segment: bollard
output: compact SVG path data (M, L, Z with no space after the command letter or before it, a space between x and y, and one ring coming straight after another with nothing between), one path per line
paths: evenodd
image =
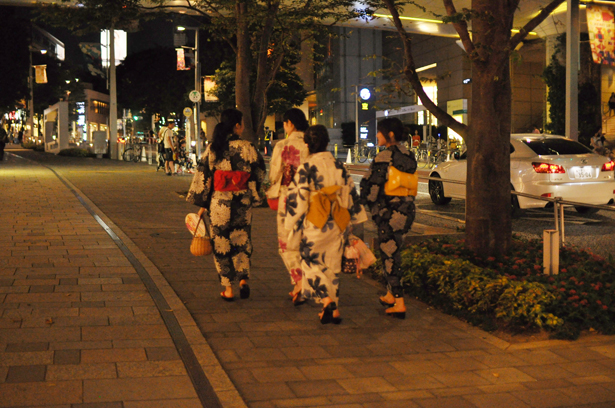
M346 161L346 164L352 164L351 152L350 149L348 149L348 153Z
M339 145L335 144L335 157L337 160L338 156L338 146Z
M560 239L558 230L543 230L543 260L544 274L551 275L555 275L559 274L559 249Z
M141 150L141 162L147 162L147 153L145 148L144 146Z

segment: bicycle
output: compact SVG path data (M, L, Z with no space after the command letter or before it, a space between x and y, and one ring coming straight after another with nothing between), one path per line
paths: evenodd
M139 144L126 144L126 147L122 156L124 161L129 161L138 162L141 160L143 148L143 145Z
M361 143L359 144L355 144L352 150L352 154L354 158L354 160L360 163L363 163L374 158L378 152L377 147L373 146L367 146Z

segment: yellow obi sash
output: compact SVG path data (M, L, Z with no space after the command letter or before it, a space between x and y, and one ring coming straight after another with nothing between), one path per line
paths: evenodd
M348 209L341 206L337 199L337 191L343 187L335 185L333 186L325 187L313 194L310 201L310 207L306 218L317 227L321 229L323 228L331 214L336 224L337 224L341 231L344 231L350 221L351 217Z
M416 196L418 188L418 174L405 173L400 171L391 165L389 165L388 175L388 179L384 186L384 191L387 196Z

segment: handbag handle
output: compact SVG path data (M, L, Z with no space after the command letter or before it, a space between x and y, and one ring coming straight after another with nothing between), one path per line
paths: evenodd
M199 216L199 219L193 233L193 238L196 238L196 233L198 230L199 225L202 220L202 218L203 217Z
M204 218L205 215L204 214L200 216L198 221L197 224L193 233L193 237L197 236L196 235L196 232L201 221L203 221L205 227L206 235L210 238L211 238L210 229L208 225L208 224Z

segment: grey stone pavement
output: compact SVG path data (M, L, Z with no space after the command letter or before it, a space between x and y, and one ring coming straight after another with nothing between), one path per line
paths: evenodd
M173 314L223 407L412 407L615 407L615 337L593 335L574 342L550 340L512 344L410 299L406 321L388 318L376 298L382 287L368 277L341 276L341 325L319 325L316 305L293 306L289 299L290 282L277 252L274 212L266 208L255 209L253 227L254 250L250 299L226 303L219 298L220 287L211 257L193 257L189 252L190 236L182 222L187 213L196 210L181 197L190 184L191 176L168 177L147 164L63 157L15 149L0 166L0 407L112 408L129 407L213 407L215 400L204 401L188 375L195 367L183 363L163 316ZM139 260L169 306L169 310L160 310L145 279L67 186L71 186ZM413 236L444 232L421 225L418 217ZM374 228L366 226L367 239Z

